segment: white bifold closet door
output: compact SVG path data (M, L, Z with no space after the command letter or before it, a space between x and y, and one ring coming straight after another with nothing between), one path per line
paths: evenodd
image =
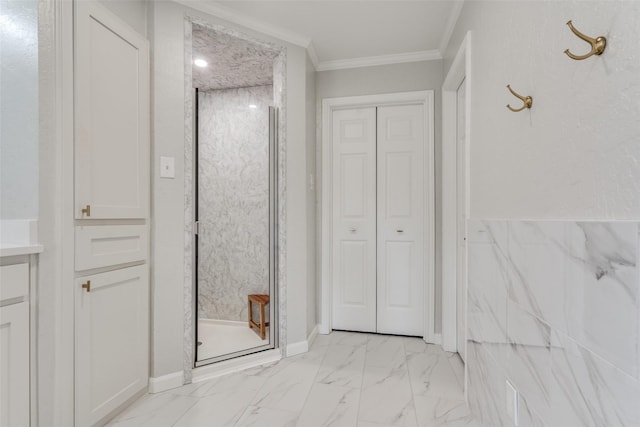
M424 214L425 210L424 141L424 107L420 105L404 105L333 111L333 236L332 277L333 289L332 320L334 329L422 336L424 332Z
M424 218L425 206L424 148L424 113L422 105L379 107L377 119L377 265L377 332L384 333L422 336L424 331Z
M332 261L333 303L333 328L369 332L376 332L376 107L369 108L333 111L333 257Z

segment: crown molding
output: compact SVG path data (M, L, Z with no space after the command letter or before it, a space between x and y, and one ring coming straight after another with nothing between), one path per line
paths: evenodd
M441 53L437 50L422 51L366 57L339 60L325 61L320 62L316 68L319 71L337 70L342 69L366 67L392 64L425 61L442 59Z
M208 2L193 0L174 0L175 2L187 7L209 14L224 20L247 28L281 40L307 49L311 43L311 39L302 35L296 33L278 26L270 24L260 20L248 17L216 2Z
M439 47L440 56L444 56L447 47L449 43L458 20L462 10L464 4L464 0L455 1L453 7L446 24Z

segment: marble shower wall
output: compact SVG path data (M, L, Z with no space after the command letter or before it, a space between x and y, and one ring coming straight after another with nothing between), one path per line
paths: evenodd
M269 124L268 107L274 103L273 85L255 87L199 92L198 133L199 161L198 170L199 188L198 211L200 226L198 249L198 318L222 320L247 321L247 295L253 293L269 293Z
M469 221L469 266L467 368L469 406L486 427L513 426L506 412L506 380L510 381L520 393L520 427L625 427L640 426L640 305L639 224L635 223L611 222L559 222Z

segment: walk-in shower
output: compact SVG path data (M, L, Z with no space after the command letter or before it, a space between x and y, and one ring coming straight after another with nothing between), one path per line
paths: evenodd
M274 107L274 65L278 52L260 44L209 27L192 24L192 79L194 94L194 238L195 260L194 270L195 322L195 367L276 347L277 331L276 253L277 221L277 111ZM254 300L252 316L255 328L249 327L249 296ZM260 328L264 323L267 333L262 338ZM260 307L264 305L264 318L261 318Z

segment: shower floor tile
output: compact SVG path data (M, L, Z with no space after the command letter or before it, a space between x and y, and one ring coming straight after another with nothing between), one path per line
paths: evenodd
M199 319L198 324L198 341L203 343L198 346L197 352L198 360L204 360L268 344L268 326L267 329L267 339L263 340L249 327L247 322L235 322L206 319Z

